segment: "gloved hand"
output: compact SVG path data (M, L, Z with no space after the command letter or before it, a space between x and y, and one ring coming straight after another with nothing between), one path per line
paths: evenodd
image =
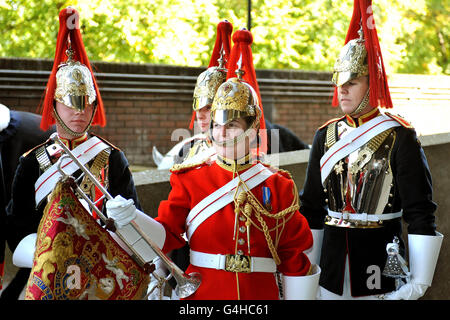
M383 299L394 300L417 300L425 294L427 288L431 286L432 281L443 238L442 234L436 231L436 235L430 235L408 234L409 262L411 280L402 286L397 290L384 295Z
M137 214L136 212L136 208L132 199L126 199L119 195L114 198L106 202L107 215L115 221L115 224L118 229L122 228L136 218Z
M397 290L389 293L382 296L382 299L387 300L416 300L422 297L425 293L428 287L427 285L419 284L417 284L413 282L408 282L402 286Z

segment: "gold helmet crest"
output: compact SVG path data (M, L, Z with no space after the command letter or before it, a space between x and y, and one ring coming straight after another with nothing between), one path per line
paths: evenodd
M193 110L197 111L206 106L212 104L217 90L221 84L225 82L227 70L220 66L214 66L209 68L200 74L197 79L196 85L194 90L193 101Z
M346 45L342 49L338 58L334 66L332 82L337 86L341 86L349 81L369 74L367 59L367 52L364 43L363 29L358 30L359 38L348 41Z
M259 122L261 115L261 111L259 104L258 96L253 88L239 77L237 78L231 78L224 83L218 88L211 110L211 120L221 125L224 125L235 119L249 117L255 117L252 127L256 127L259 126Z
M72 60L73 52L68 54L69 58L66 63L61 64L56 74L56 87L54 96L55 100L69 107L83 112L87 104L93 104L96 99L96 93L91 72L86 66L77 61Z

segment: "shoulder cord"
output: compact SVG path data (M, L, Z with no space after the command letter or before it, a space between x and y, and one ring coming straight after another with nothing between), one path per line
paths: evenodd
M234 199L235 207L235 220L240 212L246 216L247 220L246 224L248 233L250 225L253 224L258 230L263 231L270 251L277 265L279 265L281 262L276 250L282 232L286 223L299 208L299 198L295 182L293 189L294 195L294 199L289 207L275 214L271 214L264 208L245 183L245 182L241 180L238 174L239 180L238 188L240 184L247 190L242 192ZM270 229L268 227L262 216L261 215L278 220L283 219L281 225L277 224L274 228ZM273 229L277 231L276 244L275 246L270 234ZM252 221L251 216L252 211L254 211L255 215L261 226L259 228L254 221ZM279 171L286 172L291 177L289 172L278 169ZM285 218L288 214L292 215L286 220ZM243 207L240 207L247 201ZM280 227L282 231L278 232Z

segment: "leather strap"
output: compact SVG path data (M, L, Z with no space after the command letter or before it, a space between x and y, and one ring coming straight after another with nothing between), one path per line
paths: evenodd
M61 176L60 172L58 170L58 166L60 163L61 159L60 159L54 164L39 177L35 184L35 200L36 206L51 192ZM97 154L110 147L95 136L88 140L72 150L73 155L84 165L94 158ZM78 167L72 160L66 160L61 166L65 173L69 175L80 169Z
M374 214L360 213L345 213L333 211L328 209L328 215L334 218L348 220L348 219L352 220L356 220L366 222L370 221L371 222L375 222L385 220L389 220L401 217L402 215L402 211L393 213Z
M186 220L186 233L189 240L192 235L200 224L224 207L233 201L236 188L240 180L244 181L250 190L264 181L274 173L260 163L258 163L240 175L240 179L237 177L198 203L190 212Z
M344 158L352 152L363 146L363 145L382 132L389 129L400 125L397 121L392 118L385 115L380 115L357 128L338 141L324 154L320 160L321 179L323 184L336 163L340 160Z

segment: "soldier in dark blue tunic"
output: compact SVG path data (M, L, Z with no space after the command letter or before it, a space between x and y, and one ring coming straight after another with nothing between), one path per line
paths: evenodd
M47 85L42 114L41 129L46 130L50 126L56 123L57 138L76 154L82 155L86 159L85 166L109 192L113 197L119 195L133 200L136 207L140 207L128 161L122 151L101 137L88 133L92 125L104 126L106 121L103 104L97 84L84 48L79 27L66 25L67 15L74 14L78 16L78 12L69 7L61 11L56 53L53 68ZM20 159L12 186L12 197L7 209L8 239L12 251L28 235L36 233L47 202L47 197L51 192L57 181L51 178L58 174L56 162L64 153L56 141L49 139L25 153ZM77 181L84 193L103 211L105 202L100 191L85 175ZM82 171L77 168L68 173L76 178L80 177ZM95 211L90 210L96 219Z
M432 180L426 157L414 130L411 125L401 118L388 113L382 114L378 107L392 108L391 101L377 36L372 16L368 16L370 1L355 0L355 7L345 45L334 67L333 81L336 86L334 104L340 106L345 116L328 121L316 131L312 147L304 187L300 193L301 205L300 211L306 217L313 232L315 243L310 256L312 263L319 263L322 270L320 281L322 299L352 299L356 298L419 299L431 284L442 240L442 234L436 232L435 217L436 204L432 201ZM405 248L402 238L402 218L408 224L409 271L404 260ZM422 248L426 248L430 256L424 258ZM401 285L400 279L406 279L406 284ZM398 250L392 251L396 244Z

